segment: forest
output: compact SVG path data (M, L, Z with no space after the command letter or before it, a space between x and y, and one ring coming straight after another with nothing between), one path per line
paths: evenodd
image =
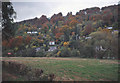
M53 57L71 57L90 58L109 59L117 59L118 57L118 27L118 5L113 5L109 6L106 6L101 8L97 7L87 8L79 11L74 15L70 12L65 16L62 15L62 12L55 14L49 18L46 17L48 16L42 15L40 18L36 17L32 19L22 20L24 21L14 23L14 27L15 33L13 37L8 40L3 40L2 43L2 49L3 57Z

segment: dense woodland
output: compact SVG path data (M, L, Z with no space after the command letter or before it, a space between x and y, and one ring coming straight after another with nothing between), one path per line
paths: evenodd
M111 5L113 6L109 6L103 7L102 8L96 7L88 8L81 10L74 15L73 16L71 11L65 16L63 16L61 12L57 14L54 14L51 18L47 18L47 16L43 15L39 18L37 18L26 20L20 22L14 23L15 29L15 33L14 37L13 37L8 40L3 40L2 44L3 48L3 56L14 56L19 57L17 56L30 57L73 57L92 58L101 58L117 59L118 53L118 5ZM52 51L47 51L51 48L49 47L57 47ZM56 43L53 45L48 44L52 41ZM9 52L13 54L8 55Z

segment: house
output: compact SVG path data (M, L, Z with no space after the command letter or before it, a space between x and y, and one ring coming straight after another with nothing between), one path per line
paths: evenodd
M31 34L37 34L39 32L35 31L31 31L33 32L29 31L26 33Z
M104 47L101 46L96 46L95 50L96 48L96 51L104 51L107 50L102 48Z
M55 42L54 41L50 41L49 44L50 45L55 45Z
M37 53L40 49L40 47L39 47L35 49Z
M26 32L29 34L31 34L31 32Z
M34 34L39 33L36 31L31 32Z
M114 28L112 27L106 27L106 29L110 29L110 30Z
M91 37L85 37L85 39L91 39Z
M48 51L53 51L58 48L55 46L55 41L50 41L49 43L50 49L49 47Z
M112 34L116 32L120 32L118 30L114 30L113 29Z
M58 48L55 46L51 46L53 47L49 47L51 48L47 51L53 51Z

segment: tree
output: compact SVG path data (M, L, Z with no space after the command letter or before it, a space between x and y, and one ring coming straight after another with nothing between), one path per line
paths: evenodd
M2 27L3 27L2 31L2 35L3 41L5 39L9 40L8 39L14 35L14 31L13 22L13 18L17 17L16 16L16 12L14 10L11 2L2 2Z
M117 35L119 34L113 34L109 31L111 30L106 29L102 29L102 30L96 32L92 32L89 36L93 37L92 38L91 40L92 42L92 46L93 44L95 51L96 49L96 54L98 57L99 58L103 58L103 56L106 57L116 57L117 58L118 49L117 45L118 47L118 39Z
M83 32L84 35L88 35L92 32L93 32L94 29L93 29L91 24L87 24L84 29Z

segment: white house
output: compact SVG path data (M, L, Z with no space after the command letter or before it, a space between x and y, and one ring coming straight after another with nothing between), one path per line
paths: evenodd
M55 45L55 42L54 41L50 41L49 44L50 45Z
M29 31L26 33L31 34L37 34L39 32L36 31L29 32L31 31Z
M116 32L120 32L118 30L114 30L113 29L112 34Z
M107 27L107 29L113 29L113 27Z
M31 32L34 34L39 33L36 31Z
M58 48L55 46L51 46L53 47L49 47L51 48L47 51L53 51Z
M55 42L54 41L50 41L49 44L50 47L48 51L53 51L58 48L55 46Z
M35 49L37 53L40 49L40 47L39 47Z
M26 32L29 34L31 34L31 32Z
M104 51L107 50L102 48L104 47L101 46L96 46L95 50L96 49L98 51Z
M85 37L85 39L91 39L91 37Z

